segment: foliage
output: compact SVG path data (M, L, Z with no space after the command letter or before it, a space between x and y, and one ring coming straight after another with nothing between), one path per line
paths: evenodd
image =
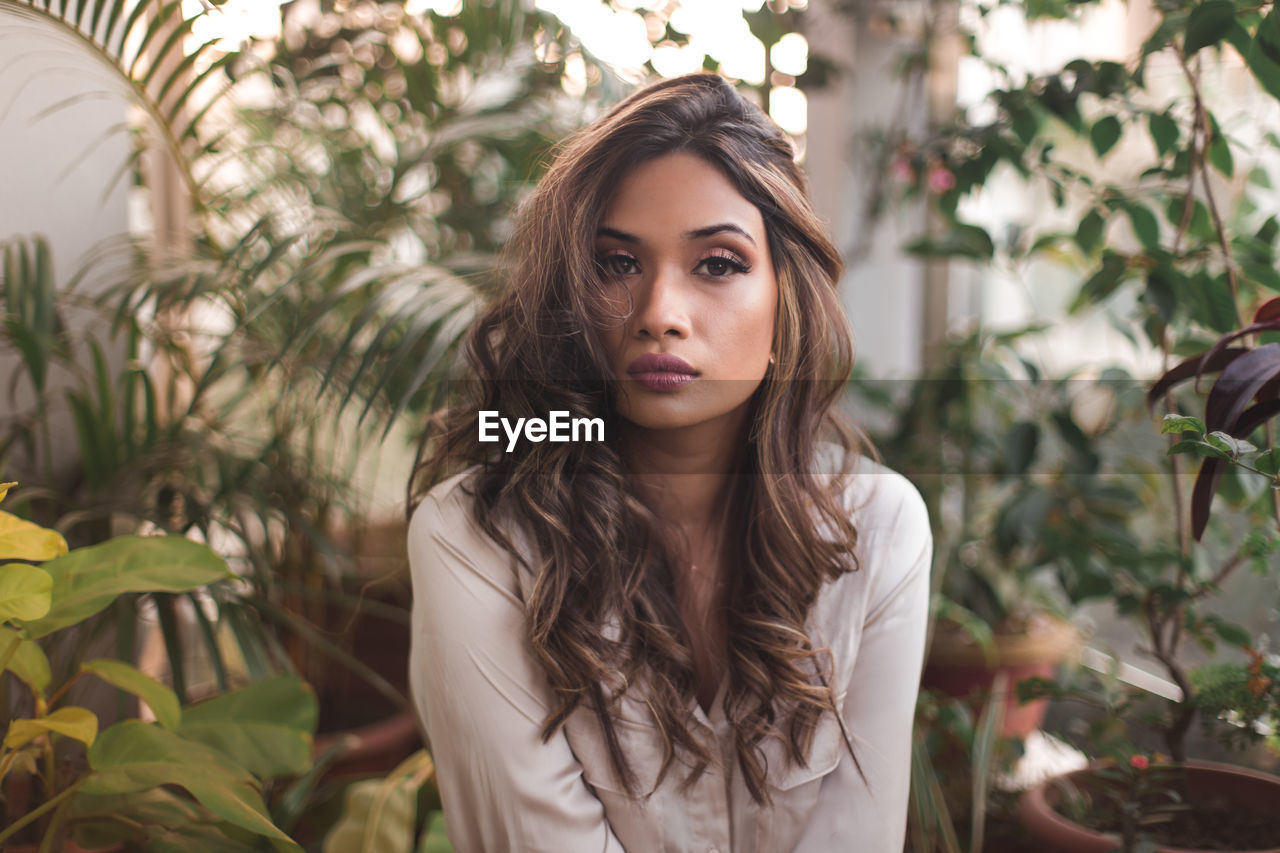
M1247 440L1263 427L1270 442L1272 422L1280 413L1280 343L1240 346L1238 342L1253 335L1280 330L1280 297L1274 297L1258 307L1251 325L1220 337L1209 349L1189 357L1165 373L1148 392L1149 405L1154 405L1169 389L1189 379L1199 380L1205 372L1219 372L1206 395L1204 420L1167 413L1160 431L1182 436L1169 450L1169 454L1190 453L1205 456L1193 486L1190 513L1192 537L1200 540L1209 521L1212 499L1227 465L1243 468L1263 477L1274 494L1280 493L1280 446L1260 450ZM1277 522L1280 526L1280 498L1274 504Z
M419 751L399 765L385 777L360 781L349 786L345 794L344 812L338 822L326 836L323 848L324 853L369 853L451 850L440 826L428 823L419 830L418 809L419 790L433 776L434 766L426 751Z
M876 404L894 411L890 427L874 432L874 442L888 464L913 476L924 494L938 531L935 610L938 617L959 625L987 646L993 633L1017 633L1034 612L1066 612L1069 605L1105 591L1099 582L1110 570L1100 559L1106 545L1115 542L1140 504L1140 495L1112 475L1127 463L1118 450L1141 401L1136 384L1120 371L1108 371L1096 380L1067 376L1049 377L1016 347L1042 331L1034 328L1006 333L978 330L949 339L935 368L907 385L906 395L884 394ZM869 400L880 383L857 381L854 391Z
M108 318L114 338L67 321L67 310L86 301L55 275L42 237L4 241L5 324L0 339L22 357L9 388L12 407L0 425L0 458L33 482L20 495L31 514L82 545L106 540L113 526L149 526L210 541L227 539L257 585L255 598L217 591L217 620L192 604L219 689L227 689L232 663L223 660L216 634L230 629L253 679L292 667L283 649L302 647L363 674L391 705L405 705L402 692L327 638L366 606L339 579L354 570L353 535L366 500L355 482L378 438L406 408L427 409L444 390L454 348L490 281L504 213L537 172L537 157L574 119L559 85L563 62L541 62L530 50L535 32L563 41L568 35L518 0L471 5L456 17L368 14L367 2L307 23L300 3L286 7L285 39L229 51L215 42L194 47L180 1L155 0L126 15L110 0L55 3L3 0L5 8L44 19L68 32L109 65L151 121L146 131L175 157L193 214L190 247L139 242L102 249L94 261L119 259L126 276L93 306ZM187 695L175 600L157 599L177 693ZM78 454L63 453L50 423L66 416L73 422ZM339 624L316 623L316 579L326 600L340 604ZM272 96L265 106L243 93L263 84ZM283 644L263 625L265 619L287 633ZM362 431L344 413L350 406L361 416Z
M1276 392L1274 293L1280 290L1275 243L1280 230L1270 170L1280 137L1265 128L1280 96L1280 66L1276 62L1280 12L1270 4L1163 1L1154 5L1154 25L1136 55L1124 60L1076 57L1060 66L1023 72L994 57L993 43L980 32L990 17L1011 14L1027 23L1044 18L1080 20L1093 3L980 3L963 39L971 65L997 81L985 99L950 116L935 115L924 133L911 133L902 122L879 136L878 183L870 203L927 201L933 224L908 249L932 262L949 259L1001 274L1032 292L1054 277L1074 281L1068 309L1076 318L1104 319L1140 352L1154 353L1167 373L1149 391L1149 400L1169 413L1170 453L1130 454L1118 469L1129 510L1114 515L1086 500L1070 521L1082 535L1077 543L1047 535L1042 544L1055 554L1061 587L1071 600L1106 599L1141 632L1143 649L1181 690L1181 698L1159 704L1117 698L1097 683L1081 691L1102 700L1104 732L1085 744L1092 755L1133 751L1125 723L1138 722L1158 730L1175 765L1186 760L1186 736L1195 718L1228 740L1250 735L1268 700L1256 637L1215 611L1216 597L1243 565L1274 578L1280 499L1272 455ZM1103 462L1118 446L1116 434L1085 435L1084 448ZM928 3L925 38L945 39L945 3ZM932 45L916 45L905 63L910 74L924 75ZM1156 799L1184 791L1130 768ZM1215 372L1218 378L1198 403L1181 383ZM1191 672L1185 650L1194 642L1211 656L1209 667ZM1012 191L1030 203L999 210L983 200ZM1131 786L1118 802L1128 817L1151 810L1131 807L1141 798ZM1183 476L1186 465L1203 457L1193 485ZM1053 423L1047 413L1038 413L1027 433Z
M14 839L29 826L39 827L43 850L59 849L69 832L92 847L121 841L216 842L224 850L255 836L269 838L278 849L300 849L271 822L261 795L262 780L300 772L310 763L310 737L317 716L313 695L293 677L261 682L184 710L172 690L125 662L109 659L72 661L77 671L63 682L56 679L38 639L92 619L126 593L187 592L231 577L225 563L206 547L180 537L119 537L104 543L71 550L57 533L0 511L0 559L25 561L5 564L0 593L0 664L30 692L31 713L10 718L7 697L3 706L5 733L0 753L0 780L35 780L41 795L23 809L10 795L7 826L0 833L0 843ZM145 702L156 722L126 719L100 731L94 711L65 702L71 684L84 677L97 678ZM84 750L83 770L67 759L69 745ZM0 500L14 483L0 484Z
M1280 683L1280 666L1268 661L1262 653L1248 648L1250 663L1218 662L1192 670L1190 676L1201 721L1206 733L1216 735L1225 746L1242 748L1264 738L1259 723L1272 732L1269 741L1274 751L1280 753ZM1220 725L1218 721L1224 721L1230 725Z
M908 816L909 850L955 853L966 850L975 853L984 849L989 803L993 798L992 782L998 769L1007 769L1013 758L1014 744L999 734L1003 716L1007 674L999 673L986 702L975 720L971 708L960 700L923 691L917 703L917 722L913 736L910 810ZM967 774L953 772L956 767L967 768Z

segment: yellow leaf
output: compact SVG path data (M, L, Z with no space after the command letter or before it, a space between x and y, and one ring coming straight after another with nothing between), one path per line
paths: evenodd
M80 741L90 747L97 736L98 722L97 717L90 711L82 707L69 706L57 710L45 717L33 719L16 719L10 725L3 742L4 748L17 749L46 732L56 733Z
M33 641L22 638L18 633L8 628L0 627L0 662L12 644L17 643L7 665L7 669L28 685L36 696L42 696L51 679L50 667L46 655L38 644Z
M17 482L5 482L0 484L0 501L2 501L6 495L7 491L14 486L18 485Z
M68 552L67 543L59 533L21 519L9 513L0 511L0 559L13 559L35 561L49 560Z
M39 620L50 611L53 580L49 573L40 568L21 563L0 565L0 622L13 619L21 622Z

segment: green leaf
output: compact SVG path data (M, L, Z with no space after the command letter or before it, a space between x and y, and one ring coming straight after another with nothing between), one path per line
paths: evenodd
M1280 272L1268 264L1254 261L1241 261L1240 266L1248 280L1264 286L1273 291L1280 291Z
M1148 116L1148 130L1159 155L1163 157L1176 146L1179 136L1179 127L1176 121L1169 117L1167 113L1157 114L1153 113Z
M1252 646L1253 641L1249 632L1237 623L1228 622L1216 616L1210 615L1205 620L1212 626L1215 632L1223 641L1235 646Z
M1273 448L1264 452L1253 460L1253 467L1262 473L1268 476L1273 477L1280 473L1280 448Z
M1171 413L1165 415L1162 420L1160 430L1161 434L1193 432L1200 436L1206 435L1206 427L1203 421L1196 417L1176 415Z
M435 811L431 814L415 853L453 853L454 849L447 836L442 811Z
M91 747L95 742L98 726L97 716L87 709L75 706L68 706L57 709L43 718L20 718L12 721L3 742L5 748L16 749L28 743L35 738L47 732L54 733L77 740Z
M1187 20L1184 44L1184 52L1187 59L1202 48L1216 44L1226 36L1235 22L1235 6L1230 0L1208 0L1192 10Z
M1131 203L1125 207L1134 231L1144 248L1149 250L1156 248L1159 244L1159 225L1156 217L1148 208L1138 203Z
M1167 450L1167 455L1194 453L1207 457L1225 459L1230 458L1229 452L1219 448L1205 441L1197 439L1178 441Z
M1226 138L1220 134L1215 134L1208 148L1208 158L1211 164L1226 177L1232 177L1234 173L1234 163L1229 144Z
M917 255L928 256L957 256L989 261L994 255L994 245L988 233L980 227L962 223L954 226L952 230L935 239L924 238L909 245L907 251Z
M0 559L12 559L34 561L42 561L52 559L68 552L66 541L59 533L24 520L6 512L0 511Z
M1090 141L1098 157L1102 157L1113 148L1121 136L1122 128L1119 119L1113 115L1107 115L1094 124L1090 132Z
M1209 444L1228 455L1231 459L1237 459L1241 456L1256 451L1255 447L1247 441L1236 438L1225 432L1215 431L1208 434L1205 439Z
M184 737L220 750L260 778L297 774L305 771L311 762L311 737L317 725L318 707L314 694L306 684L293 675L284 675L253 683L241 689L186 707L179 732Z
M1095 209L1091 209L1081 220L1076 231L1075 240L1084 253L1090 254L1097 248L1100 243L1105 223L1104 217Z
M92 771L80 784L85 794L132 794L165 785L175 785L185 789L211 812L230 823L269 838L278 849L296 851L302 849L270 822L265 806L249 772L218 751L202 744L187 740L161 727L135 720L127 720L111 727L102 733L89 751L88 760Z
M160 725L169 730L176 730L180 725L182 713L176 694L166 686L132 666L117 660L100 659L82 664L82 671L92 674L120 689L138 697L151 709Z
M1227 333L1235 329L1237 325L1236 307L1225 275L1210 276L1202 272L1191 283L1201 289L1201 296L1207 312L1198 319L1210 328L1221 333Z
M1108 250L1104 253L1100 267L1082 286L1071 307L1071 311L1077 311L1088 304L1102 301L1112 293L1122 280L1127 270L1127 261L1124 256Z
M419 751L384 779L371 779L355 783L347 788L342 815L324 841L323 853L413 853L418 789L433 770L431 760L425 751Z
M27 636L37 638L82 620L100 611L122 594L141 592L183 592L233 576L222 559L206 546L178 536L147 537L120 536L99 545L78 549L43 565L53 578L52 607L47 617L27 625Z
M10 619L26 622L42 618L50 610L50 598L53 582L48 572L40 568L21 563L13 563L0 566L0 623Z
M1011 427L1004 436L1004 459L1005 473L1013 475L1023 475L1034 459L1039 442L1039 427L1032 421L1023 421Z
M67 814L68 821L74 828L74 839L79 846L91 850L139 845L149 853L251 853L261 849L258 836L224 822L182 791L166 788L155 788L147 791L125 795L90 795L80 792L71 801Z
M1260 23L1253 39L1244 53L1245 60L1250 70L1261 85L1272 97L1280 99L1280 13L1274 5Z
M30 687L35 695L42 697L51 680L51 671L47 657L39 645L33 641L23 638L13 630L0 626L0 656L16 640L17 645L5 668Z

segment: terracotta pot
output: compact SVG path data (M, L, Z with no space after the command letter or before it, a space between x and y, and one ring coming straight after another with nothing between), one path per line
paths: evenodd
M1018 818L1030 835L1044 843L1047 849L1061 853L1110 853L1119 849L1119 837L1114 834L1104 834L1077 824L1053 809L1058 797L1055 781L1064 777L1054 777L1027 791L1019 801ZM1191 799L1199 792L1226 795L1241 808L1266 814L1280 814L1280 778L1265 773L1218 763L1192 760L1187 763ZM1160 847L1157 853L1207 853L1202 848ZM1077 782L1087 779L1096 766L1066 774L1065 778ZM1234 853L1280 853L1280 846L1257 850L1241 850Z
M1070 624L1050 614L1033 614L1024 633L995 635L996 656L993 664L987 661L977 643L965 632L949 623L938 623L922 676L922 686L959 698L978 697L973 700L975 712L980 709L998 673L1003 671L1007 677L1004 701L1004 719L1001 731L1004 736L1024 738L1043 723L1049 700L1043 699L1024 704L1019 703L1016 687L1019 681L1035 676L1052 679L1059 664L1076 654L1080 643L1079 632Z
M325 773L326 778L334 780L349 779L386 774L423 746L413 711L401 711L375 723L351 730L320 735L315 739L314 754L320 755L339 743L345 746L342 753Z

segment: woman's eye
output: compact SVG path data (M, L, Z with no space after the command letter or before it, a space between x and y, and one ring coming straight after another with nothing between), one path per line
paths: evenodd
M635 268L635 259L627 255L621 254L613 254L605 257L601 260L601 264L606 272L615 275L624 275L631 274L637 271Z
M707 273L713 277L725 277L733 273L745 273L749 271L749 267L736 259L717 255L704 259L700 265L706 267Z

